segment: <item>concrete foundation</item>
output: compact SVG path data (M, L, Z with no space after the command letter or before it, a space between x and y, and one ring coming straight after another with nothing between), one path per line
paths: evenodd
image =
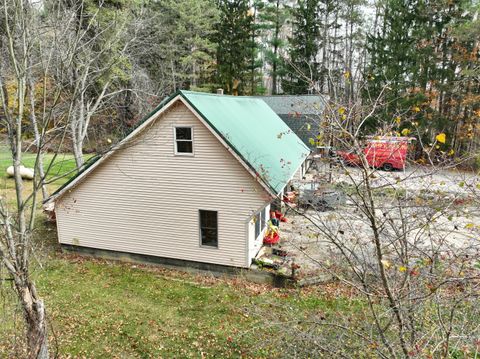
M62 251L69 252L92 257L131 263L154 264L167 268L179 270L192 273L201 273L211 275L218 277L226 275L232 277L236 276L244 278L255 283L265 284L269 284L276 287L283 287L292 286L296 283L292 278L255 268L251 269L226 266L222 265L199 262L170 258L123 252L101 249L65 244L61 244Z

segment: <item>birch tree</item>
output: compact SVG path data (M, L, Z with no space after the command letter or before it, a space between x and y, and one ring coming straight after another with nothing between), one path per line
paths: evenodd
M105 22L101 17L106 5L102 3L92 9L85 1L79 0L68 5L58 4L64 16L63 26L68 26L68 31L62 41L60 61L60 67L67 73L61 73L57 81L64 81L64 86L68 94L65 103L65 116L67 120L73 152L77 166L80 170L84 162L83 148L88 135L89 127L93 119L111 98L126 90L118 84L128 77L127 68L129 66L126 54L129 46L135 41L135 30L128 27L128 16L120 12L112 12ZM132 31L128 37L126 31Z
M0 246L0 260L10 276L13 283L13 288L21 305L25 322L29 358L49 358L46 312L45 306L30 275L30 261L34 245L31 240L32 231L34 226L37 206L37 193L43 184L44 178L40 178L37 170L29 195L21 176L23 133L23 122L28 116L27 100L28 96L28 86L33 87L30 75L34 65L33 50L35 45L33 24L34 20L33 10L30 2L22 0L4 0L1 7L2 13L2 30L1 45L4 55L0 67L0 97L1 113L0 117L2 128L6 131L14 169L15 205L9 206L9 198L3 195L0 199L0 223L1 227ZM35 125L36 139L42 142L39 133L39 127ZM11 83L14 89L13 94L9 92L7 82ZM41 159L40 150L37 154L37 164ZM37 124L36 119L33 114L32 123ZM33 105L30 110L34 111Z
M27 357L32 358L49 358L49 352L46 308L32 278L32 263L41 255L42 245L33 239L41 203L40 199L48 196L48 184L58 179L53 169L58 157L59 149L64 148L64 141L69 127L65 121L63 97L67 91L64 79L66 72L62 66L70 67L71 63L62 60L62 48L69 33L72 17L65 17L65 13L53 2L44 2L42 7L38 7L26 0L3 0L0 6L0 22L1 26L0 47L2 59L0 63L0 126L6 137L14 170L14 199L9 191L5 191L0 198L0 262L13 284L12 288L18 299L24 317L27 348ZM28 150L35 152L34 171L34 180L24 183L21 174L24 152ZM43 161L43 156L47 146L50 152L50 162ZM24 139L33 134L33 142L30 144Z

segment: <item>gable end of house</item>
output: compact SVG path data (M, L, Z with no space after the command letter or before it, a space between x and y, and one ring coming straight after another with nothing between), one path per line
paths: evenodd
M271 186L262 179L262 177L239 152L229 142L227 138L211 124L180 91L168 99L164 101L141 121L137 127L121 141L115 145L102 155L98 155L87 161L82 169L77 174L58 189L47 199L43 202L46 208L49 204L53 203L66 193L72 191L79 183L83 181L99 166L113 154L124 147L137 136L148 129L148 127L158 120L170 109L178 102L183 103L194 115L241 164L254 178L273 199L277 194Z

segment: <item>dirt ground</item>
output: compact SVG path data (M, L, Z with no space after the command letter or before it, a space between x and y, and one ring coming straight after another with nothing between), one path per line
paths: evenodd
M410 191L431 191L429 192L439 191L446 195L455 194L466 195L471 193L473 188L478 195L480 192L475 185L480 184L480 180L475 173L451 169L446 169L431 167L415 166L411 166L402 171L396 171L388 172L381 170L372 170L373 174L372 183L377 186L400 188ZM353 167L349 167L345 170L340 168L334 169L332 178L334 183L358 181L360 177L360 169ZM324 168L318 172L326 172Z
M379 170L372 170L371 177L373 186L385 195L378 200L379 210L399 215L393 205L395 192L411 198L412 208L405 208L401 214L406 217L405 222L409 223L408 239L414 246L436 246L446 251L454 251L460 247L479 254L480 246L480 214L476 205L480 197L480 179L473 173L444 169L417 166L401 171L387 172ZM338 167L333 169L331 174L332 182L329 186L333 188L344 188L346 198L345 203L324 211L293 209L287 209L286 216L289 222L280 224L280 240L279 247L287 252L287 257L283 259L270 255L274 260L282 262L285 268L290 269L293 263L298 266L297 275L303 280L327 279L325 268L329 267L338 258L336 249L328 238L329 235L348 239L352 243L365 243L372 235L370 225L358 212L358 207L353 203L354 198L347 190L362 180L360 169L352 167L344 168ZM306 174L305 182L316 181L321 184L329 177L328 168L321 165L316 169L312 169ZM393 228L383 233L385 242L394 241L396 233ZM374 255L373 248L358 245L358 250L364 251L367 258ZM427 230L419 227L418 223L425 223L427 217L436 219L431 220ZM412 220L414 216L419 216L418 221ZM400 218L394 218L400 225Z

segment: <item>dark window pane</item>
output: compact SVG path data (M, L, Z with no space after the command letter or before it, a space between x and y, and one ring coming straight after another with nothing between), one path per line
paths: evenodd
M210 246L217 247L218 245L218 232L217 211L208 211L200 210L200 222L201 240L201 244L206 246Z
M177 141L177 152L180 153L193 153L193 149L192 142L190 141Z
M179 140L191 140L192 138L192 137L191 133L192 129L187 127L177 127L176 130L176 139Z
M217 219L216 212L212 211L201 211L202 223L202 227L206 227L213 228L217 226Z
M217 212L213 211L208 211L202 210L200 211L202 227L216 227L217 225Z
M202 230L202 245L207 246L212 246L217 247L217 230L215 229L209 229L205 228L203 229Z

